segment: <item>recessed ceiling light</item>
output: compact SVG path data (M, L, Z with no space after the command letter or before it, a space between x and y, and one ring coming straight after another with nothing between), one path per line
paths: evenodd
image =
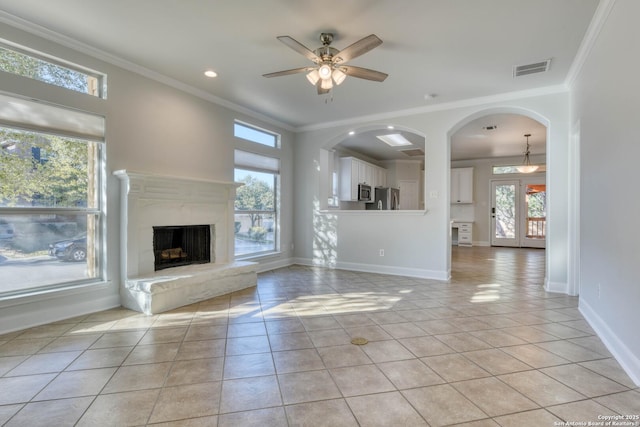
M388 124L387 129L394 129L394 126L393 125L389 125Z
M413 144L408 140L401 134L388 134L386 135L377 135L376 137L390 146L395 147L411 145Z
M348 135L354 135L355 133L355 131L350 131L349 130Z
M215 71L211 70L206 70L204 73L205 76L212 78L217 77L217 73Z

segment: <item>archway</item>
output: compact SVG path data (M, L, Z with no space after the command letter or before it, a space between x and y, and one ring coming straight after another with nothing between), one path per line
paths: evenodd
M452 178L448 182L447 202L448 217L463 224L471 224L473 228L473 245L483 246L540 246L540 239L546 240L546 234L542 234L533 245L525 238L534 237L529 229L534 223L524 204L525 197L523 196L522 208L516 204L519 191L524 195L529 187L539 189L539 183L546 183L547 172L538 172L530 174L519 174L515 166L522 164L525 147L525 134L535 135L535 164L546 165L547 149L550 138L550 123L547 118L531 110L515 107L486 109L467 116L452 127L447 136L448 146L448 176L452 177L451 170L454 165L456 173L465 171L473 174L473 200L460 203L451 200ZM511 220L513 239L494 239L500 224L497 219L495 194L492 201L492 192L501 187L513 189L514 216ZM448 254L447 265L453 272L452 257L452 241L455 242L456 228L452 228L448 241ZM543 226L552 222L553 212L549 209L544 218L537 218L537 224ZM552 255L553 247L549 247L545 254L546 268L549 269L549 259ZM503 175L496 175L503 170L507 172ZM554 229L545 227L545 233ZM522 222L517 218L522 213ZM554 190L549 186L548 191ZM545 288L547 282L545 274ZM502 243L508 240L509 244Z
M337 174L337 163L340 157L353 156L367 162L389 169L393 171L396 163L412 163L415 174L415 195L417 199L414 207L408 209L413 210L424 209L424 178L425 136L420 132L410 128L393 124L373 124L350 129L326 141L320 149L320 205L321 209L340 207L337 199L332 206L332 190L336 186ZM391 145L382 141L379 137L391 134L402 136L407 145ZM394 186L410 183L408 179L403 180L401 176L396 177L395 172L390 172L392 185L388 183L382 187Z

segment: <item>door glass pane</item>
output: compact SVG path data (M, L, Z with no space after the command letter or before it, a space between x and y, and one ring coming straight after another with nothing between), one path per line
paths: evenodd
M526 237L530 239L544 239L546 235L546 185L542 184L528 184L526 187L526 209L527 213L526 224Z
M516 186L513 184L497 184L495 187L495 237L503 239L514 239L516 236L516 201L515 197L516 193Z

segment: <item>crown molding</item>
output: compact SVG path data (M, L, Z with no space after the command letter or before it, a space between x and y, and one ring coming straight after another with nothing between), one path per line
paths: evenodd
M549 86L526 90L466 99L433 105L378 114L356 117L343 120L303 126L295 128L295 132L302 132L320 130L343 126L360 124L364 122L389 120L400 117L454 109L488 104L500 102L505 102L520 99L568 92L569 88L564 84Z
M110 64L145 77L221 106L282 128L289 131L296 131L292 126L242 106L221 98L150 69L131 62L59 33L1 10L0 11L0 22L55 43L95 58Z
M606 22L608 17L614 6L616 0L600 0L598 6L583 38L577 53L570 67L565 80L565 85L571 89L580 73L589 56L592 49L595 44L600 33Z

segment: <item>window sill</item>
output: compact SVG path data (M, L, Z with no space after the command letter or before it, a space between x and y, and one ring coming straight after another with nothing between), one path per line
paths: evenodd
M282 255L282 251L271 251L267 252L263 252L254 254L249 254L235 257L235 260L240 261L252 261L256 262L264 259L268 259L278 257Z
M110 287L114 284L110 281L97 281L59 287L44 289L36 289L32 291L26 291L20 294L0 295L0 309L6 307L15 306L65 297L68 297L79 294L99 291Z

